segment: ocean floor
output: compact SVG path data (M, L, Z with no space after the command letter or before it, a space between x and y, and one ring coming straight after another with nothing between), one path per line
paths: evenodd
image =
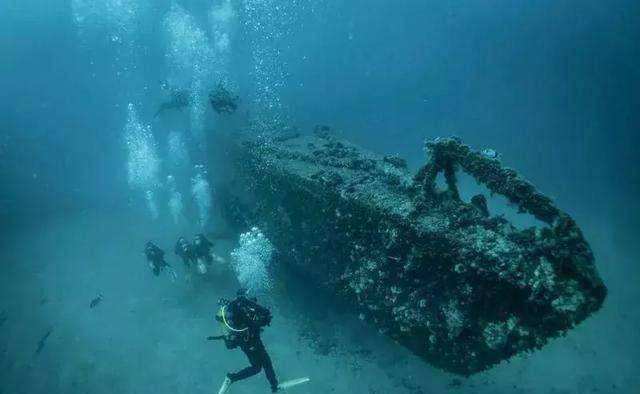
M228 351L222 343L204 340L219 330L213 318L219 297L232 298L238 285L231 271L225 266L212 270L208 276L186 279L181 264L173 253L173 244L179 235L169 223L155 222L118 213L77 213L16 226L0 238L0 260L4 268L0 280L0 393L67 393L155 393L216 393L226 373L248 365L240 350ZM640 315L638 286L640 275L618 268L632 266L629 262L619 263L594 241L597 258L612 265L600 269L611 291L603 309L563 338L555 339L542 350L522 356L470 378L455 376L431 367L345 311L339 310L318 292L295 280L277 282L272 298L260 300L271 307L275 316L263 336L280 380L309 376L312 382L289 390L298 394L353 393L377 394L398 393L523 394L546 393L640 393ZM180 278L174 283L166 273L157 278L148 270L143 253L144 243L151 238L166 251ZM232 386L230 394L268 393L268 384L262 374ZM226 257L233 246L232 240L217 242L216 252ZM92 309L90 302L101 293L104 299ZM184 231L185 236L192 237L196 231Z

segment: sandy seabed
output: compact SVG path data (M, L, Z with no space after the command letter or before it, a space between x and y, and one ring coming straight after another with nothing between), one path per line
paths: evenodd
M175 226L119 213L82 213L42 219L40 223L16 226L0 238L0 258L3 268L0 278L0 394L37 393L128 393L181 394L216 393L226 373L245 367L248 363L240 351L227 351L222 343L205 341L206 336L216 334L219 328L213 319L219 297L232 297L238 285L228 267L213 268L207 277L195 276L188 282L182 265L171 251L179 234L192 237L195 231L176 232ZM264 332L264 341L271 355L280 380L309 376L312 382L289 390L298 394L353 393L377 394L396 393L524 394L547 393L640 393L639 269L631 271L619 267L599 267L611 291L603 309L564 337L554 340L540 351L517 357L471 379L458 377L433 368L349 314L337 311L304 284L277 282L273 296L262 301L270 305L274 313L273 324ZM157 278L150 273L142 253L145 242L152 238L166 251L180 278L174 283L166 273ZM262 374L232 386L230 394L268 393L268 384ZM595 240L593 244L596 255L610 262L624 261ZM217 242L216 252L227 257L233 241ZM93 309L88 304L101 293L103 301ZM41 350L37 352L39 341L50 330Z

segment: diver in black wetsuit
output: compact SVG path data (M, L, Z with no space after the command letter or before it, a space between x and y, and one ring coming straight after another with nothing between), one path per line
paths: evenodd
M150 241L146 243L144 252L154 275L158 276L166 267L170 270L173 280L177 279L176 278L176 274L173 270L171 266L164 260L164 256L165 252L152 242Z
M186 268L188 268L196 262L196 257L195 252L193 247L184 237L180 237L177 242L174 249L174 253L180 257L181 257Z
M263 327L269 325L271 320L271 314L268 309L258 304L255 299L250 299L240 294L236 299L230 302L223 302L216 319L224 325L228 333L218 337L208 337L209 340L223 339L227 348L232 349L239 347L246 355L251 365L235 373L228 373L220 392L224 394L232 383L248 378L257 374L263 369L271 387L272 392L278 392L278 382L273 367L271 359L261 339L260 334Z
M234 95L226 89L223 84L219 84L214 91L209 94L210 103L213 109L219 114L225 114L227 115L232 114L236 111L238 107L239 97Z
M192 244L192 249L195 260L196 266L198 272L203 275L207 273L207 265L211 265L213 259L211 251L213 243L208 240L203 234L197 234Z
M197 234L194 239L193 244L193 251L196 258L203 260L209 264L213 261L213 256L212 258L211 250L214 244L206 238L203 234Z

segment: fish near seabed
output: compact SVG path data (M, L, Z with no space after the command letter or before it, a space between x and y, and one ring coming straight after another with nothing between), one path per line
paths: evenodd
M47 341L53 330L54 329L49 329L47 333L42 337L38 343L38 345L34 355L35 356L39 355L41 353L45 346Z
M102 294L100 294L90 302L90 308L93 308L100 304L103 298Z

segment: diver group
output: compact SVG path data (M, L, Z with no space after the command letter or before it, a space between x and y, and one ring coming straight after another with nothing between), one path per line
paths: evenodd
M249 360L250 366L234 373L227 374L220 389L219 394L227 393L232 383L246 379L264 371L273 393L310 381L308 377L300 378L279 383L274 370L271 359L261 339L261 333L264 328L270 325L272 318L270 310L258 303L256 298L248 296L245 290L241 289L233 300L222 299L218 303L219 309L214 319L220 323L223 334L215 336L209 336L206 340L223 340L227 349L240 348ZM174 253L182 259L186 272L195 271L202 275L206 274L213 262L223 264L226 260L212 251L214 244L202 234L197 234L192 242L188 242L185 237L180 237L176 243ZM145 246L144 252L152 273L157 276L166 269L170 274L173 281L177 280L177 274L173 267L165 260L165 252L153 242L149 241Z

